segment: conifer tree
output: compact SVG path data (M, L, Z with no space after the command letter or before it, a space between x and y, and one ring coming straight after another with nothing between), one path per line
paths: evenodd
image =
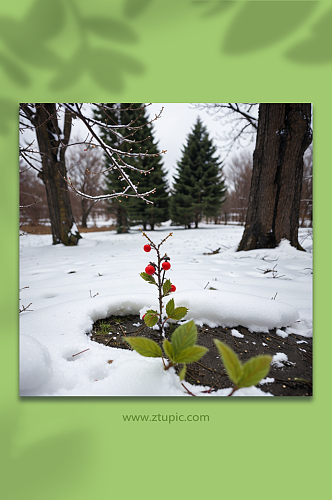
M128 232L130 223L134 224L141 223L145 230L148 223L153 230L155 224L168 220L168 190L165 175L162 169L162 160L153 137L153 128L149 121L144 104L138 103L133 104L127 103L108 103L108 106L114 108L114 123L127 124L131 123L136 127L141 127L133 133L131 137L135 142L131 143L126 142L118 143L115 137L108 133L103 138L105 142L112 145L125 152L143 153L140 158L127 158L127 163L149 172L142 174L133 170L130 175L132 180L138 187L138 192L143 192L148 185L157 190L151 197L152 204L147 204L143 199L133 198L111 201L111 208L117 217L117 232ZM110 170L106 175L107 191L117 190L121 182L117 171ZM99 120L110 122L111 112L108 117L98 116ZM145 152L157 155L155 156L144 156ZM107 168L111 163L106 159ZM128 138L128 129L126 134Z
M196 229L203 216L212 217L219 214L221 205L225 200L224 198L226 190L222 173L222 162L218 161L216 154L216 148L209 136L206 128L198 117L192 132L188 135L186 144L182 150L182 159L176 164L178 165L171 199L170 210L172 221L176 224L184 225L189 229L194 221Z

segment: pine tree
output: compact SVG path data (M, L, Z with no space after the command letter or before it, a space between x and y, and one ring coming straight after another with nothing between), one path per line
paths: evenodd
M222 162L218 161L216 154L216 148L208 135L207 129L198 117L192 132L188 135L186 144L182 150L182 157L178 164L171 200L170 210L172 221L177 224L190 228L193 221L196 229L203 216L210 217L216 216L220 211L221 204L225 201L224 197L226 190L222 173Z
M127 124L132 123L136 127L142 127L132 133L131 138L135 143L120 142L115 136L109 134L103 137L104 141L126 152L142 153L141 158L126 158L126 162L147 172L143 174L136 171L131 171L130 176L132 181L139 186L138 191L143 192L150 189L156 188L156 192L151 197L152 204L147 204L144 200L137 198L131 198L111 201L111 210L117 214L117 232L128 232L130 224L141 223L145 230L148 223L153 230L155 224L168 220L168 190L165 175L162 169L162 160L153 137L153 129L152 124L148 124L149 119L142 103L131 104L127 103L116 104L108 102L108 106L114 108L114 114L112 118L114 123ZM122 183L116 170L112 170L106 173L106 183L108 192L121 189ZM97 116L99 120L110 122L110 117ZM156 156L144 156L145 151ZM111 166L110 161L106 159L107 167ZM124 135L128 138L128 129ZM118 131L122 134L122 128Z

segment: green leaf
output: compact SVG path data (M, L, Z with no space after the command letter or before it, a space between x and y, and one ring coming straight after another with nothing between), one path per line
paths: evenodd
M158 285L157 284L154 277L150 275L145 272L141 272L140 275L144 280L152 284Z
M169 292L171 288L171 282L169 278L168 281L167 279L163 285L163 293L165 297ZM173 308L174 310L174 306L173 304Z
M169 360L174 361L174 357L173 348L170 342L165 338L163 342L163 348L166 355Z
M184 364L184 365L180 371L179 374L180 381L184 380L186 372L186 364Z
M124 340L136 351L141 355L147 357L162 357L162 351L160 347L157 343L150 339L142 337L123 337L123 341Z
M273 357L266 355L263 355L252 358L243 365L243 373L241 378L237 384L238 387L249 387L258 384L268 373L270 369L270 364Z
M243 367L238 358L235 352L228 346L222 342L217 339L214 339L214 342L218 349L229 378L233 383L237 385L241 378L243 373Z
M193 320L178 327L173 333L171 339L173 348L174 356L176 356L183 350L189 347L193 347L195 345L197 338L197 328Z
M157 312L158 311L150 310L145 314L144 320L145 324L149 327L153 327L158 321L159 316Z
M184 307L178 307L173 310L171 316L170 314L170 318L175 320L179 320L185 317L188 311L188 308Z
M179 363L190 363L196 361L197 361L209 350L206 348L201 346L195 345L194 346L183 349L176 355L174 357L174 362Z
M168 317L170 317L174 309L174 300L173 298L167 303L166 308L166 313Z

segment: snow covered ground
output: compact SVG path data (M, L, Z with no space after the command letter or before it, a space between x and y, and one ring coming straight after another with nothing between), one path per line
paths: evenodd
M156 288L143 281L139 274L155 256L142 251L147 241L136 227L130 234L118 235L115 231L86 233L77 247L52 246L50 235L24 235L20 237L20 307L33 304L20 315L20 394L24 396L189 396L184 390L174 370L164 371L161 359L144 358L135 352L107 347L91 341L87 334L95 321L111 315L144 314L147 309L157 307ZM241 325L253 331L267 332L271 328L287 327L285 335L293 333L307 337L312 336L312 237L310 229L300 230L300 241L307 252L297 251L285 240L276 249L235 252L244 228L237 226L202 225L197 229L186 230L165 225L152 232L146 231L150 238L157 244L172 231L174 235L166 241L162 248L170 257L172 266L168 276L177 289L173 295L176 306L187 306L189 310L186 320L193 319L199 325L234 327ZM223 389L211 394L201 393L206 388L186 384L194 394L205 396L227 396L231 389ZM237 391L234 396L267 396L260 388L252 387ZM213 255L202 255L220 247L220 253Z

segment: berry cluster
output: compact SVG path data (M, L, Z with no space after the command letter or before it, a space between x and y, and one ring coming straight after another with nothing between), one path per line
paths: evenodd
M162 269L165 271L169 270L171 267L171 265L169 261L170 260L168 256L166 255L160 260L164 260L163 261L161 265ZM156 264L152 263L150 263L145 269L146 273L151 276L157 273L156 268ZM147 253L151 251L151 245L147 244L143 246L143 250ZM170 290L171 292L175 292L176 291L176 287L172 283Z
M163 299L167 296L176 291L176 286L171 283L171 280L166 278L166 272L171 269L170 257L166 254L161 254L160 249L161 245L173 234L171 233L157 245L142 231L144 237L148 238L149 244L143 245L143 250L148 253L153 249L157 253L157 258L156 262L151 261L145 268L145 272L140 273L141 277L150 284L157 286L158 290L159 312L152 310L148 310L142 318L149 327L152 327L157 324L162 335L164 334L164 325L168 318L178 320L185 316L187 312L187 308L175 308L174 299L171 299L166 306L166 311L164 310Z

